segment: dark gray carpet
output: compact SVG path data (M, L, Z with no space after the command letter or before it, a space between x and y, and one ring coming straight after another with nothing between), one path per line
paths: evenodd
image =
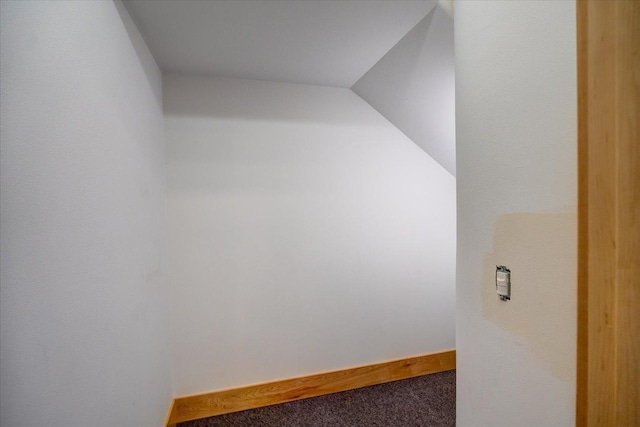
M179 424L179 427L216 427L220 426L241 427L257 426L280 427L302 426L309 427L345 427L378 426L382 427L455 426L455 370L420 377L312 398L187 422Z

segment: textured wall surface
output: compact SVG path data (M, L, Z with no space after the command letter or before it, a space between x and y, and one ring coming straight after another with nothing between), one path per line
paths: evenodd
M574 426L575 399L577 227L576 215L577 191L576 13L574 1L554 2L541 1L511 2L459 1L455 8L458 227L457 283L457 426ZM495 264L504 264L512 270L512 300L500 302L495 292Z
M455 178L350 90L259 81L165 75L164 87L168 148L169 275L174 291L174 378L176 395L181 395L297 376L448 349L454 347L455 259Z
M166 277L164 138L160 72L122 4L110 2L2 2L0 27L1 101L0 154L1 200L0 243L1 252L0 367L0 425L9 426L161 426L171 400L169 331Z

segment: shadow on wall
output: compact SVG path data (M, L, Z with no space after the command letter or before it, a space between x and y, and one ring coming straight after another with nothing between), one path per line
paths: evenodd
M124 29L130 40L132 47L137 54L135 56L140 66L141 71L143 71L147 78L144 79L159 108L162 109L162 94L161 87L153 87L151 85L156 83L161 86L161 79L160 70L156 63L143 38L127 10L123 2L115 1L114 4L116 10L120 16Z
M165 111L171 179L169 189L221 194L267 194L316 196L333 201L350 193L351 205L371 193L364 189L375 188L379 195L386 195L390 202L407 194L413 186L397 185L400 170L407 177L414 173L414 183L443 168L353 92L349 89L227 78L217 78L165 75ZM413 195L421 201L427 194Z
M242 120L278 122L305 122L338 125L342 124L353 125L381 126L380 121L372 118L370 112L365 109L360 109L361 114L356 114L352 111L346 115L339 107L341 100L348 102L355 95L348 89L252 80L218 77L200 77L169 75L173 84L165 85L165 97L172 101L165 104L165 115L169 116L213 119L218 118Z

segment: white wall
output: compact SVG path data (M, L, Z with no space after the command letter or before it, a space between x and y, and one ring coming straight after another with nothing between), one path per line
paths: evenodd
M164 75L164 89L168 151L169 273L173 288L174 385L177 396L366 364L454 348L455 260L455 178L350 90L260 81Z
M169 334L166 277L164 182L164 139L161 97L161 73L122 5L110 2L2 1L0 14L1 114L0 143L1 209L0 244L1 250L0 369L1 379L0 422L1 426L158 426L164 421L171 399Z
M456 170L455 145L455 79L454 32L453 19L441 7L436 7L425 17L352 87L353 91L358 94L450 172L455 176Z
M575 424L576 261L576 132L576 7L573 1L552 2L544 1L511 2L459 1L455 8L458 230L457 283L457 426L570 426ZM495 264L504 264L511 268L513 287L511 302L500 302L495 293Z

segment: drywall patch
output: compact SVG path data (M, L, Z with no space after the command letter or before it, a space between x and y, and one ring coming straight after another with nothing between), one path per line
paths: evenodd
M531 356L556 377L565 381L574 381L575 373L576 295L576 261L577 219L576 214L551 214L515 213L500 217L495 226L493 252L485 257L482 287L483 315L502 328L527 340ZM506 302L500 300L495 291L495 267L500 264L511 268L512 293L510 301Z

